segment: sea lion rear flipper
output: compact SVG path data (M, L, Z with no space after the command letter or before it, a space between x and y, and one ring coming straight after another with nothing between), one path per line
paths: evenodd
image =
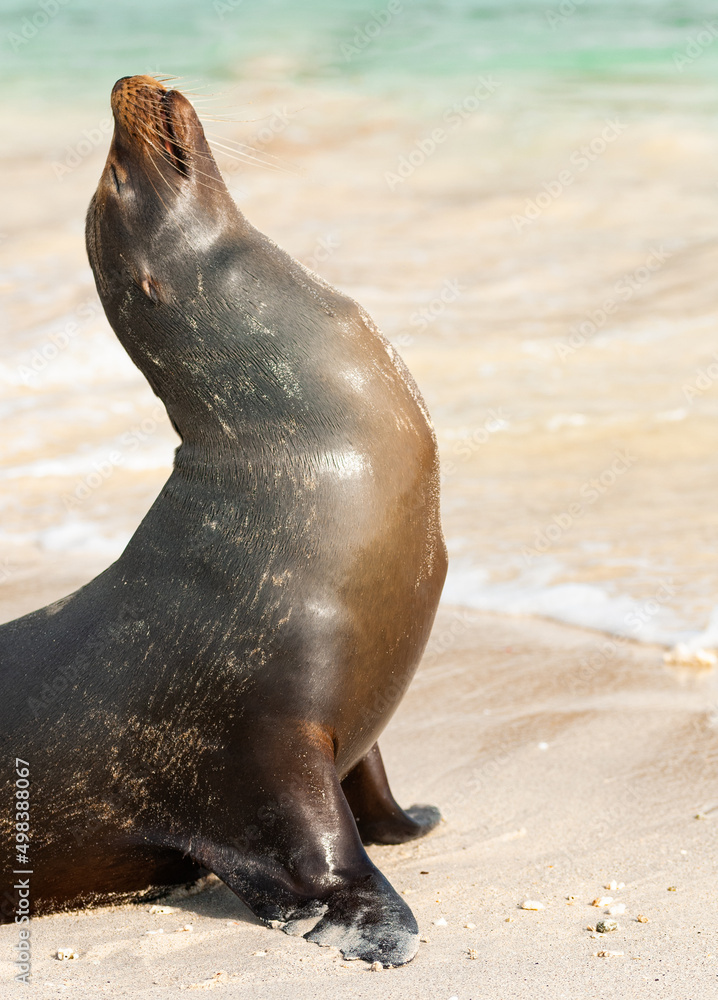
M191 855L218 876L261 918L290 934L301 935L315 943L339 948L345 958L398 966L411 961L418 948L418 925L409 907L370 860L363 847L337 775L332 754L314 748L308 753L305 745L302 752L280 762L275 757L266 771L254 760L251 774L243 774L241 800L236 809L227 801L225 815L252 819L244 828L234 821L234 833L215 839L192 840Z
M435 806L415 805L404 811L398 804L391 793L378 745L376 743L369 752L349 773L342 782L342 788L350 807L363 843L368 844L398 844L424 836L438 825L441 820L441 813Z

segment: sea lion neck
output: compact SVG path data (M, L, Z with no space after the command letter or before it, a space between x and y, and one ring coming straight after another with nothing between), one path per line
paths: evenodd
M249 224L234 203L220 175L193 107L179 92L167 90L151 77L126 77L116 83L111 99L116 125L107 163L87 217L87 250L101 300L112 329L163 403L189 454L212 454L217 461L286 446L306 453L331 429L346 428L346 398L335 371L349 362L362 366L362 379L375 378L374 344L357 349L359 338L367 333L358 306L310 273Z

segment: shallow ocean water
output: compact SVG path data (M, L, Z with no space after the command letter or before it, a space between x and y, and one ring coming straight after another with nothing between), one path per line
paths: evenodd
M340 5L133 3L114 8L86 1L66 5L24 44L11 40L36 7L3 7L0 31L7 45L0 75L9 88L2 156L0 283L3 291L0 339L0 613L5 619L31 609L88 579L119 553L168 474L177 440L150 390L117 343L99 307L83 246L83 218L109 145L109 89L117 76L158 70L184 75L218 144L228 137L248 144L263 164L249 165L216 151L232 193L252 223L365 306L402 353L429 402L442 452L444 525L453 562L444 600L490 611L541 615L646 641L718 645L718 513L715 508L718 395L718 306L714 278L718 256L718 123L714 85L718 36L707 4L403 3L371 38L371 11L355 2Z

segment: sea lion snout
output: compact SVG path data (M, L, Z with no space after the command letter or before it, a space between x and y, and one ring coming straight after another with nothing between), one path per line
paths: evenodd
M105 167L88 215L88 252L100 286L109 293L111 285L120 296L128 281L141 287L152 303L165 299L176 273L169 265L179 243L186 242L188 231L199 232L204 222L208 242L224 224L236 218L236 211L216 165L199 120L191 102L178 91L169 89L151 76L127 76L118 80L112 89L111 104L116 125ZM156 295L143 284L143 274L161 270L158 260L167 265L152 287L164 287L165 295ZM153 259L153 268L147 267L146 259Z
M143 75L123 77L115 83L111 96L111 105L115 121L113 148L116 160L139 159L149 167L154 176L159 171L174 184L181 177L188 178L194 172L206 173L207 168L203 161L200 167L197 162L212 157L200 122L190 101L178 91L168 89L153 77Z
M111 98L114 108L114 102L120 99L129 92L139 87L144 86L165 91L166 89L162 83L152 76L146 75L138 75L132 76L128 75L118 79L112 89Z

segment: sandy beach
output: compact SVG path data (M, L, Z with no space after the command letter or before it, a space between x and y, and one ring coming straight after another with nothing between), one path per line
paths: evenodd
M715 676L667 671L658 648L625 642L588 673L585 665L607 641L600 634L535 620L516 620L447 607L440 614L431 645L410 692L387 729L381 746L399 801L440 803L446 820L435 833L412 845L368 849L372 858L412 905L424 939L417 958L407 967L373 974L365 962L344 962L338 953L263 927L227 888L216 882L200 894L36 919L32 925L34 997L164 997L213 985L217 996L284 998L424 998L588 1000L607 996L705 998L715 995L718 972L716 914L718 794L715 719L705 712L706 700L718 703ZM3 954L0 975L9 982L13 968L7 957L17 931L0 927ZM594 927L601 920L617 920L618 930L597 935ZM72 949L79 958L61 963L54 956L58 949ZM28 996L26 987L6 986L5 996ZM623 903L626 911L612 918L605 911ZM520 909L526 900L541 903L541 910ZM172 912L152 913L152 906L170 906Z
M601 81L564 88L497 75L466 91L417 103L265 82L257 65L254 82L232 98L241 124L207 126L250 145L282 170L247 166L217 155L234 195L252 223L364 305L405 357L430 406L442 452L444 525L453 564L431 644L410 691L381 743L394 792L401 803L435 802L446 816L440 829L414 846L369 849L373 859L409 901L426 939L411 966L382 972L261 926L225 887L211 884L200 894L160 901L173 911L153 914L146 902L33 921L33 997L166 996L201 987L229 997L490 998L712 997L718 984L718 772L718 673L709 661L670 669L663 654L678 642L709 650L718 645L718 521L715 492L718 399L715 162L718 132L698 82ZM31 611L82 585L115 559L168 476L177 439L151 392L118 345L99 307L84 251L82 219L107 152L107 94L61 119L18 117L3 162L0 261L4 321L0 338L0 622ZM10 983L15 927L0 927L0 977ZM67 173L57 170L93 129L102 135ZM408 158L437 127L446 133L431 153ZM445 116L481 88L478 103L454 124ZM610 934L591 931L602 918L619 924ZM53 957L60 947L80 956L64 963ZM26 996L22 987L7 984L5 996Z

